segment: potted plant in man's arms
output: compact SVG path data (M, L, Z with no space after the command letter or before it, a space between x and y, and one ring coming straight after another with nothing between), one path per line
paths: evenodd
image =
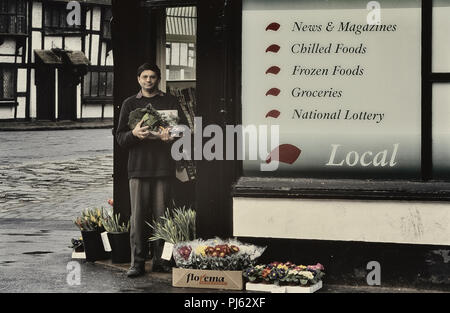
M103 226L103 221L107 216L105 213L103 208L97 208L95 209L87 209L82 212L81 216L77 217L74 222L76 226L80 229L84 244L85 251L86 255L86 261L93 262L93 261L107 259L109 256L107 252L105 251L101 237L101 233L105 231L105 229Z
M130 222L125 224L124 222L120 223L120 214L116 214L106 218L103 221L103 226L107 232L108 238L111 248L111 257L112 263L126 263L130 262L131 258L130 237Z

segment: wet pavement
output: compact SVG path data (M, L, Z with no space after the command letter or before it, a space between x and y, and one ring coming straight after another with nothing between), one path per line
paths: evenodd
M32 132L0 132L0 218L23 218L67 220L72 220L75 214L85 207L96 206L107 206L106 200L112 197L112 184L113 160L112 151L113 139L110 129L96 129L94 130L36 131Z
M98 268L93 265L83 264L81 268L86 281L81 288L75 289L66 283L67 265L71 260L70 239L79 237L80 233L72 222L80 211L88 207L108 207L107 200L113 197L113 151L113 137L110 129L84 129L78 130L0 132L0 292L67 292L102 291L107 277L112 276L109 271L102 271L98 274L93 275ZM115 284L111 279L107 284L111 290L119 290L123 287L114 288ZM97 280L98 275L105 275L104 280Z

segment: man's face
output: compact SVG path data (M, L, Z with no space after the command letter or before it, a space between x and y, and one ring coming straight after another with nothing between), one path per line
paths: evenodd
M138 82L142 89L149 91L153 91L158 89L159 82L160 80L155 72L154 72L150 70L144 70L138 78Z

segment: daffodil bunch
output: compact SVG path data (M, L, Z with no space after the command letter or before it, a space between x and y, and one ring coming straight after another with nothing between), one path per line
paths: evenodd
M108 214L106 214L104 208L94 208L92 209L87 209L83 210L81 215L75 219L74 224L82 231L98 231L102 232L105 231L103 223L104 223L104 220L108 218Z

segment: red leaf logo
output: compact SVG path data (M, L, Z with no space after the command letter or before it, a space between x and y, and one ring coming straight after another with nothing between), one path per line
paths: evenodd
M269 163L273 160L278 161L283 163L292 164L297 160L300 155L301 151L299 148L293 145L289 144L282 144L273 150L268 156L265 163Z
M270 30L275 31L276 31L280 28L280 24L279 24L275 22L274 22L270 24L266 27L266 31Z
M268 73L276 75L280 72L281 69L277 66L272 66L266 70L266 74L270 74Z
M272 110L268 112L265 117L268 118L268 117L277 118L280 116L281 112L277 110Z
M273 96L278 96L280 94L281 90L277 88L272 88L266 92L266 96L272 95Z
M266 53L269 52L278 53L279 49L280 51L280 46L276 44L274 44L270 45L268 48L267 46Z

